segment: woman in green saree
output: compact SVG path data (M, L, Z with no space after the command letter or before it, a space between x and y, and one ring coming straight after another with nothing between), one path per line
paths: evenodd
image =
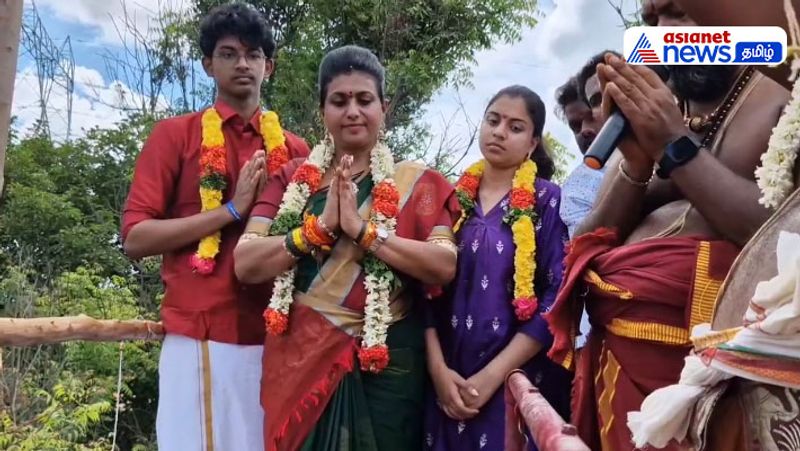
M452 187L443 176L416 163L394 163L390 152L379 138L387 104L384 94L384 70L374 55L361 47L347 46L329 52L320 64L319 81L321 112L330 137L314 149L307 160L292 160L267 182L234 255L236 274L244 283L259 283L275 278L273 293L265 317L269 333L265 342L261 399L265 412L265 449L314 451L407 450L421 449L425 369L423 303L427 294L454 278L457 255L451 227L459 212Z

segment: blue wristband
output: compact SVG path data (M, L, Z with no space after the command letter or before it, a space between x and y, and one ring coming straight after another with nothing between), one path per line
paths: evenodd
M231 215L233 216L236 221L240 221L243 219L242 218L240 214L236 209L232 202L230 201L225 204L226 208Z

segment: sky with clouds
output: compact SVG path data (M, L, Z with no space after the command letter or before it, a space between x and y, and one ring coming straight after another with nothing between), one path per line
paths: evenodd
M622 21L606 0L540 0L541 18L535 28L524 30L522 40L511 45L503 44L477 54L470 87L446 87L437 92L422 116L439 138L445 135L450 142L466 139L471 125L479 122L487 101L497 90L512 84L526 85L538 93L547 104L548 117L545 129L553 134L577 156L577 150L569 129L553 115L555 90L582 66L590 56L605 49L621 50L623 32ZM106 70L102 56L103 52L121 51L120 20L126 12L142 30L147 30L149 17L160 8L180 9L189 4L187 0L74 0L36 0L35 4L50 37L59 44L70 36L75 62L75 89L72 101L72 136L79 136L92 126L111 126L122 118L120 110L111 106L136 101L138 94L122 81L112 79ZM31 59L22 54L19 61L12 110L17 119L16 127L24 133L39 117L39 83ZM48 103L48 114L54 138L66 137L67 96L64 89L54 82ZM636 7L637 0L622 0L621 5L629 11ZM477 159L477 149L473 147L466 161ZM25 0L26 8L30 8L31 0Z

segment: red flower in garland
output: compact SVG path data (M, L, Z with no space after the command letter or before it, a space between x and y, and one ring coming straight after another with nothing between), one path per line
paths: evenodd
M522 321L526 321L533 317L537 310L538 306L538 300L534 297L527 298L518 298L513 300L512 304L515 310L515 314L518 319Z
M379 373L388 366L389 360L389 352L387 346L383 345L384 346L374 346L367 348L361 347L358 351L358 356L360 363L361 371L368 371L375 374Z
M518 188L512 188L510 195L510 204L511 208L524 210L533 207L534 201L534 196L532 192L524 189Z
M275 336L283 334L288 329L288 316L274 309L269 308L264 311L263 316L265 320L267 330L271 335Z
M374 209L388 218L396 217L398 213L399 193L393 184L383 181L373 187L372 193L374 201Z
M480 179L476 176L471 174L465 173L461 177L457 183L457 188L467 193L469 197L474 199L476 197L478 188L480 183Z
M201 275L208 275L212 273L214 269L215 263L215 259L206 259L199 257L196 253L191 255L190 261L191 265L195 272Z
M208 149L201 153L200 161L201 171L204 176L210 175L216 173L221 174L225 174L227 169L226 158L226 150L222 147L218 147L216 148Z
M316 191L321 181L322 175L318 167L307 163L300 166L295 172L292 178L292 182L299 183L303 183L307 185L312 193Z
M266 164L268 174L273 174L289 161L289 153L288 148L284 145L271 149L268 153Z

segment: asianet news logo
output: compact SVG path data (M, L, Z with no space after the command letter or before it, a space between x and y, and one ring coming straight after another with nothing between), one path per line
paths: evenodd
M782 63L786 57L787 39L786 32L779 27L632 27L624 32L624 54L628 62L632 64L699 65L773 65Z

